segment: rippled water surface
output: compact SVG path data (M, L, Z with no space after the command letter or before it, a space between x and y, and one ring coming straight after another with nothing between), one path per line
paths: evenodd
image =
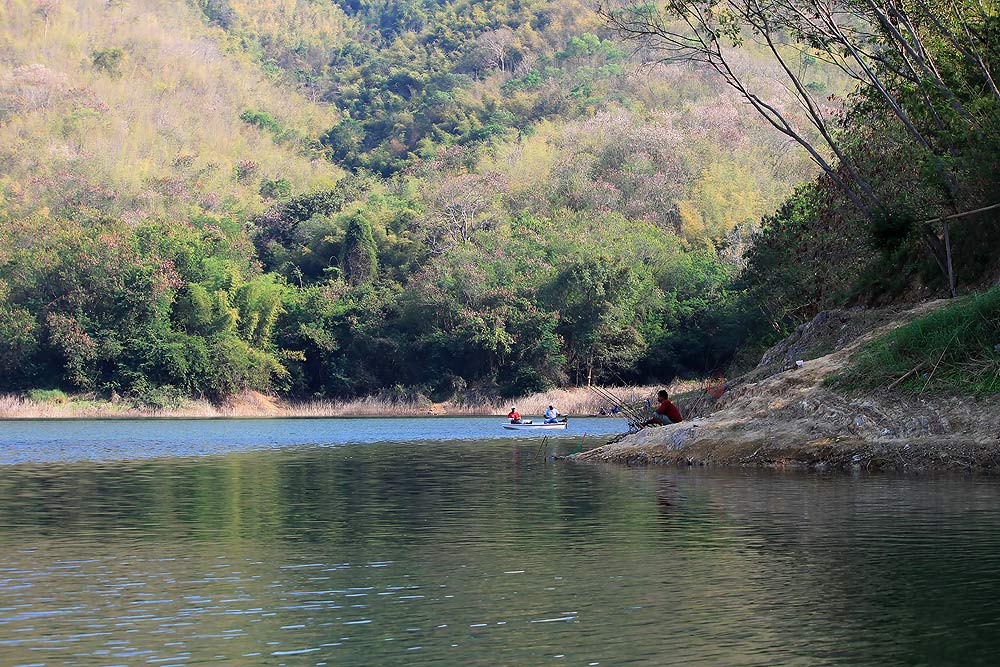
M0 665L584 665L995 665L1000 654L1000 489L994 478L815 475L722 470L626 469L552 461L547 456L581 448L583 428L557 439L498 433L494 420L433 420L426 439L409 426L387 429L385 422L328 421L0 423L0 614ZM164 457L173 441L184 456Z

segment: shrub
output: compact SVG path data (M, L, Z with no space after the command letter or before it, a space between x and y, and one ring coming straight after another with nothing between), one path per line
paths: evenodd
M248 124L259 128L268 130L276 134L282 132L281 124L270 114L264 111L258 111L250 109L245 109L239 116L241 120Z
M363 214L359 213L351 217L348 225L345 239L342 245L341 256L341 267L345 280L352 285L358 285L369 282L376 276L378 268L375 241L374 243L371 224Z
M8 381L23 374L30 365L39 345L38 334L39 327L36 318L28 311L23 308L0 306L0 377L4 377Z
M247 159L243 159L238 162L234 169L234 174L237 181L242 184L246 184L254 179L259 171L260 167L259 163L253 160Z
M140 409L165 410L176 409L182 406L185 397L182 391L170 385L156 386L143 378L133 383L128 394L130 404L134 408Z
M92 386L95 375L92 367L97 354L97 343L84 329L77 319L56 313L51 313L46 316L46 322L50 345L56 349L64 359L64 379L78 387L86 389Z
M125 53L122 48L98 49L93 50L91 54L92 65L96 70L103 71L113 78L117 78L121 76L120 67L124 59Z
M285 178L276 178L274 179L266 179L262 181L259 191L261 196L267 199L286 199L291 196L292 188L290 181Z
M913 215L908 212L879 212L870 224L868 230L873 247L887 256L900 247L913 232L916 222Z
M352 119L344 119L320 137L321 144L328 149L334 161L345 161L356 154L362 147L366 134L360 123Z
M847 389L872 389L887 386L912 371L912 376L897 386L904 391L921 391L957 392L975 395L988 395L1000 393L1000 286L981 294L965 297L954 302L872 341L861 349L847 369L829 380L831 384Z
M68 397L62 390L56 389L32 389L25 394L29 400L41 403L64 404L68 401Z

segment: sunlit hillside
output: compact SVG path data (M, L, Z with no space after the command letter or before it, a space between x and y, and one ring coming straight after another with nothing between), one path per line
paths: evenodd
M270 81L250 56L235 49L223 50L222 29L209 25L198 10L186 4L138 0L119 2L11 0L0 5L0 194L14 209L46 207L78 218L97 214L135 220L162 214L239 214L260 211L276 189L309 190L329 186L341 173L317 153L315 136L334 121L336 113Z
M0 193L11 212L45 210L79 219L98 215L134 221L163 214L184 218L205 214L243 222L283 196L328 188L342 173L338 165L391 174L450 145L492 148L475 154L479 172L529 169L531 189L554 184L561 204L578 210L601 209L659 221L695 242L723 237L739 224L751 225L784 198L810 167L803 153L790 148L721 85L687 67L637 69L626 48L601 36L597 15L580 2L487 3L489 11L460 2L402 3L394 12L375 3L319 3L291 0L168 3L11 0L0 8ZM769 93L776 87L764 59L750 59ZM639 147L628 161L613 157L617 146ZM608 201L580 191L616 189ZM548 197L531 211L543 216L553 203ZM823 85L830 85L829 72L816 72Z
M810 171L802 153L790 151L714 78L685 67L642 68L585 2L417 0L396 3L214 0L168 3L11 0L0 8L0 367L8 388L56 387L128 396L142 403L168 404L180 395L222 397L247 388L324 397L393 391L402 395L526 392L585 380L650 379L717 365L739 338L726 309L726 280L737 270L754 225ZM768 66L751 59L769 88Z
M352 37L359 33L360 26L343 12L335 2L316 2L312 0L230 0L226 2L214 2L210 0L198 0L196 4L210 23L233 35L232 47L250 52L268 73L273 74L283 70L290 73L290 81L312 99L316 99L320 91L313 83L327 72L336 55Z
M718 45L729 70L662 60L663 51L614 29L586 0L176 0L0 0L0 391L82 392L164 409L191 395L218 401L247 390L321 399L375 395L377 401L481 401L572 385L665 382L724 370L738 348L768 343L821 307L833 307L897 274L902 288L926 277L936 236L909 223L946 208L924 167L951 163L909 152L884 119L864 120L884 108L789 34L775 34L771 47L752 40ZM878 208L852 208L817 174L839 141ZM989 143L976 139L950 180L972 205L989 204ZM990 229L956 225L949 241L969 282L991 270ZM970 74L969 109L989 109ZM787 125L764 122L760 100ZM938 201L926 211L911 210L918 201Z

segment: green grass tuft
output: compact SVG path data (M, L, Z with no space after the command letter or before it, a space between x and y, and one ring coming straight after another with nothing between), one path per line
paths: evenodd
M62 390L56 389L32 389L27 392L26 396L30 400L41 403L64 404L68 401L68 397Z
M956 393L982 396L1000 394L1000 286L983 293L962 298L868 343L856 354L850 366L840 373L828 379L829 384L847 390L871 390L888 386L919 365L919 370L896 386L895 390L912 393Z

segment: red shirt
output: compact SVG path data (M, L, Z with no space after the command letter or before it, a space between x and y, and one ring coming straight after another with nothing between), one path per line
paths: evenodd
M658 409L655 411L659 414L667 416L674 424L683 421L682 415L676 405L674 405L669 399L665 399L660 402Z
M513 421L520 420L521 418L520 414L516 411L512 411L508 414L508 418Z

